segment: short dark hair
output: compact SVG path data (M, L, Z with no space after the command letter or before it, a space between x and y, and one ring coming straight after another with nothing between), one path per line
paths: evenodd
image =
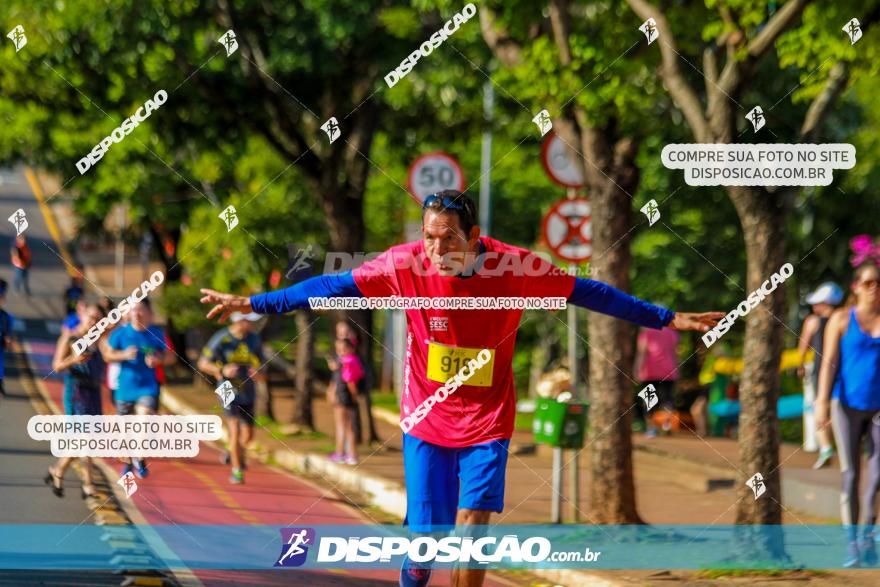
M432 194L438 197L433 198L428 205L423 206L423 224L425 212L429 210L438 213L451 213L458 215L460 226L466 237L477 223L477 217L476 206L473 200L465 193L450 189ZM450 199L455 204L450 206L443 202Z

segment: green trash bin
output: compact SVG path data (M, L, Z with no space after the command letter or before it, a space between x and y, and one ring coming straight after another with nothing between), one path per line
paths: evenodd
M587 403L574 403L558 402L552 399L538 398L533 421L534 442L562 448L577 449L584 447L584 440L588 407Z

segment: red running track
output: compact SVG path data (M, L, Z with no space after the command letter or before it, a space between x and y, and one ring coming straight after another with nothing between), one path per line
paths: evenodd
M133 504L150 525L183 524L309 526L329 524L354 525L371 523L369 517L337 495L297 476L255 462L249 463L244 486L229 484L230 468L220 463L221 452L202 442L198 457L187 459L149 459L149 477L138 481L138 491L130 498ZM192 570L203 584L210 587L240 585L383 586L398 585L397 572L385 570L362 570L298 571L294 568L262 571ZM37 376L43 378L49 371L54 345L44 342L28 341L29 358ZM52 402L60 408L63 404L63 385L61 379L53 375L41 382ZM436 571L432 577L432 585L449 585L449 571ZM115 414L108 390L104 389L104 414ZM278 541L266 544L267 556L272 557L279 547ZM486 585L497 586L510 584L487 578ZM122 466L113 459L104 459L118 471ZM255 536L256 541L265 539L261 534Z

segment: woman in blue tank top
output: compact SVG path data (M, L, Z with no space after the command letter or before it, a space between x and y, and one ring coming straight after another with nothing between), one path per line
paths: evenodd
M86 334L91 327L104 315L102 311L96 304L90 304L83 309L81 322L74 330L64 331L58 341L52 364L53 371L64 372L64 401L66 415L102 415L101 387L105 374L105 363L98 347L103 341L97 341L77 355L73 347L75 341ZM57 497L64 497L63 480L66 470L73 461L75 457L61 457L54 467L49 468L44 480ZM81 489L82 499L96 495L91 472L91 458L85 456L83 460L83 483Z
M854 305L834 311L826 327L816 412L817 427L827 427L830 414L839 455L842 480L841 517L849 542L844 566L875 565L878 561L874 542L875 502L880 486L880 269L873 263L858 266L851 288L855 299ZM860 504L858 496L862 438L869 436L871 450L868 460L868 478ZM857 524L862 521L861 538Z

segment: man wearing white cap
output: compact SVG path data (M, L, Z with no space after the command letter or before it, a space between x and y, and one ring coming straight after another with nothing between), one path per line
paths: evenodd
M235 398L224 408L229 432L229 451L224 459L232 468L230 482L234 484L244 483L245 454L246 448L253 435L254 407L256 397L255 380L265 381L265 373L260 373L259 369L265 362L259 337L253 330L254 323L261 318L260 314L235 312L231 316L231 325L215 333L207 343L198 362L198 368L215 379L218 384L228 380L234 388Z
M843 292L839 286L832 282L825 282L805 297L805 303L812 305L812 313L805 318L802 326L798 349L800 356L800 366L797 372L804 382L804 400L806 405L811 406L815 400L822 353L824 332L828 320L835 308L843 300ZM831 441L831 429L827 427L817 431L812 410L806 410L804 416L804 449L810 451L816 450L816 436L819 442L819 456L813 468L818 469L826 466L834 453ZM814 358L812 362L805 364L805 358L809 349L814 350Z

